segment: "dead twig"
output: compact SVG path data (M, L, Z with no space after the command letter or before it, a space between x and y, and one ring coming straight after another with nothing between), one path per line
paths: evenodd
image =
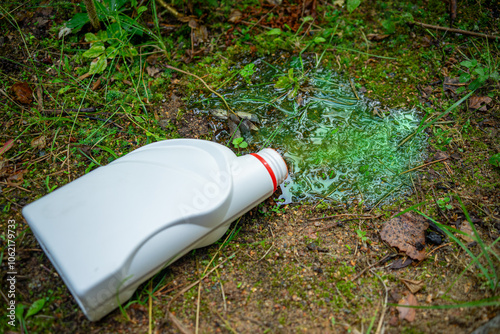
M252 26L250 25L255 25L268 30L272 30L274 28L269 27L259 24L255 24L254 22L250 22L242 20L240 21L238 21L246 25Z
M319 232L331 229L331 228L336 227L340 225L340 222L336 222L334 223L329 225L316 230L315 232Z
M200 315L201 297L201 291L202 281L200 281L198 285L198 292L196 310L195 331L195 334L198 334L199 332L199 323Z
M372 216L374 215L368 215L350 214L336 214L338 215L333 215L324 217L312 218L308 220L310 221L314 221L330 219L346 217L353 217L350 219L375 219L380 217L383 215Z
M410 169L406 171L399 174L400 175L402 175L406 173L410 172L414 170L419 169L428 165L443 161L449 159L448 157L445 158L429 162L424 164Z
M183 16L183 15L179 13L176 9L166 3L165 1L161 0L157 0L160 5L162 6L175 17L178 19L182 18Z
M357 100L359 100L359 97L356 90L352 80L350 77L349 81L350 79L350 84L353 92L354 92L355 95Z
M398 255L399 254L389 254L385 256L380 260L370 265L364 269L354 277L350 280L353 281L354 281L361 277L366 271L383 262L389 259Z
M422 28L426 28L439 30L449 32L462 34L474 36L478 37L482 37L490 39L500 40L500 36L497 36L469 31L453 28L444 27L422 23L422 22L415 21L408 24L413 25L421 26Z
M258 26L260 22L271 13L275 10L274 9L278 7L278 5L275 5L274 7L265 14L255 23L249 28L248 32L250 32L257 24Z
M259 262L264 259L274 246L274 238L275 240L274 234L272 230L271 226L269 226L269 229L271 233L273 240L271 246L269 248L262 257L258 260L256 261Z
M70 111L71 112L75 112L92 113L97 112L97 108L95 107L90 107L88 108L83 108L79 109L75 108L63 109L46 109L42 111L42 113L48 116L54 116L61 115L59 114L68 115Z
M164 318L162 322L164 322L169 318L175 326L183 333L191 333L174 314L170 312L170 308L172 303L178 298L185 293L198 284L206 277L230 259L234 257L239 251L236 251L227 258L215 266L210 270L203 275L196 281L190 284L184 288L179 292L171 299L167 305L167 311Z
M377 328L375 334L380 334L381 332L382 327L385 315L387 309L388 297L388 290L386 285L382 278L376 273L374 271L370 270L370 272L378 278L381 282L384 288L385 292L385 296L384 301L382 305L382 311Z
M184 74L189 75L194 77L203 83L208 90L218 96L224 103L228 111L229 111L234 114L235 114L233 110L231 109L222 95L215 91L200 77L192 73L184 71L180 69L174 67L170 65L166 65L166 67L173 70Z
M149 307L148 313L149 319L148 334L152 334L152 312L153 304L152 306L153 295L153 291L152 284L153 280L150 280L149 299L148 305Z
M430 258L430 255L434 252L441 248L452 245L453 244L451 241L450 243L444 244L437 247L433 249L429 252L426 254L426 258Z

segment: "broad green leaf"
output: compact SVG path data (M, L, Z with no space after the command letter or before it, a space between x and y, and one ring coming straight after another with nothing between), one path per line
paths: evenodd
M105 56L101 56L92 61L92 62L90 66L89 73L90 74L99 74L103 72L106 69L107 65L107 59Z
M489 158L488 162L492 165L496 167L500 167L500 153L497 153Z
M477 60L473 59L472 61L463 61L459 64L466 67L470 69L471 68L476 66L477 64Z
M321 37L317 36L319 37L315 37L314 39L314 43L318 44L321 43L325 42L326 40L325 38Z
M95 34L91 33L86 33L85 36L85 41L91 43L99 41L98 37Z
M485 72L483 67L478 67L474 69L474 72L478 74L480 76L485 76Z
M248 143L244 141L238 145L240 149L241 148L245 148L248 147Z
M110 12L117 12L122 10L125 8L122 8L128 0L109 0L104 2L107 2L108 6Z
M304 23L305 22L306 22L314 20L314 18L310 16L307 16L302 19Z
M147 9L147 7L145 6L139 6L141 7L137 8L137 12L138 16L142 13L146 11Z
M72 88L72 86L71 85L67 85L63 87L58 91L58 94L63 94Z
M279 78L275 85L275 87L279 89L284 88L286 88L290 83L290 79L288 78L289 77L283 76Z
M66 27L67 27L73 30L73 32L76 32L82 28L85 24L89 22L89 19L87 13L78 13L73 16L74 17L67 22L66 23Z
M93 45L91 48L83 53L82 56L88 58L94 58L98 57L102 54L104 53L105 49L104 45Z
M241 76L245 78L249 77L255 73L254 68L255 64L253 63L249 63L251 64L247 64L240 72Z
M21 304L17 304L15 310L15 315L19 322L22 322L24 318L23 316L25 308L25 305Z
M97 33L97 37L99 41L104 42L108 40L108 35L107 31L103 30L101 30Z
M347 10L351 13L360 5L361 1L362 0L347 0Z
M281 29L277 28L276 28L269 30L267 33L267 35L280 35L282 33Z
M388 34L390 34L394 33L396 29L395 24L395 22L389 19L387 20L382 21L382 25Z
M472 91L477 89L481 86L484 81L482 81L478 78L476 79L470 83L468 87L470 91L471 89Z
M112 59L118 55L118 51L115 47L111 46L109 46L106 50L105 52L106 56L108 59Z
M32 304L28 310L25 318L29 318L28 317L36 314L40 311L41 311L43 307L45 304L45 299L39 299Z
M462 73L459 78L459 82L463 83L468 82L471 78L470 74L468 73Z
M127 57L133 57L138 55L138 51L132 46L128 46L121 49L121 55Z
M490 74L490 78L494 79L495 80L500 81L500 76L498 72L496 71L495 71Z

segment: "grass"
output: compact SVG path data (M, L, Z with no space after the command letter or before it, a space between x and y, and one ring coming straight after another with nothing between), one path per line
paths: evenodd
M494 247L497 242L500 241L500 237L493 241L490 245L486 246L473 223L466 208L459 197L457 197L458 200L473 233L473 235L442 224L429 217L421 212L417 212L428 219L432 221L455 243L470 256L471 261L457 278L457 281L470 267L475 267L479 269L479 272L474 270L471 272L477 273L477 277L481 280L484 280L490 291L495 295L498 289L500 281L497 270L498 270L498 261L500 261L500 255L495 251ZM468 245L464 244L455 234L460 234L468 237L475 241L480 246L481 253L477 256L470 250ZM483 255L486 262L484 265L480 260ZM447 291L449 291L453 286L452 284Z

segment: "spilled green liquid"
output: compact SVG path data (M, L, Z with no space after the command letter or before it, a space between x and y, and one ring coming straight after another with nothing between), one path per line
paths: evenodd
M255 71L248 84L242 80L220 91L235 112L243 111L257 115L260 121L259 130L245 136L245 140L259 149L270 147L277 149L284 156L289 168L289 177L281 186L282 191L281 200L286 203L322 200L326 202L343 203L362 202L368 206L387 203L412 191L414 172L405 172L421 164L425 158L426 135L422 133L415 135L403 145L397 147L406 137L415 133L421 121L416 111L398 109L378 111L380 104L355 93L350 82L330 69L316 68L311 64L304 64L300 59L296 58L291 61L280 64L260 59L253 62ZM216 98L202 100L200 109L207 112L224 108L223 102ZM294 73L289 74L290 67Z

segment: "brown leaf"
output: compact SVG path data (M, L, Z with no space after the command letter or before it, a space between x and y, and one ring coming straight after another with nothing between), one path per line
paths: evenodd
M26 171L27 170L22 170L10 175L7 179L7 184L11 186L18 186L22 184L24 180L24 174Z
M206 26L202 25L199 25L201 26L195 28L193 32L193 39L194 44L199 44L197 43L208 41L208 30Z
M155 77L160 73L161 69L156 67L148 66L147 65L146 70L149 76L154 78Z
M101 85L101 81L99 78L93 85L91 89L92 91L96 91Z
M0 148L0 156L6 152L11 148L12 148L14 140L12 139L9 140L4 144L2 148Z
M20 82L22 83L17 83L13 85L11 89L12 91L15 95L15 100L23 104L31 104L33 100L32 94L34 93L32 91L27 82Z
M404 260L404 262L402 258L396 259L389 267L389 269L399 269L404 268L410 265L413 261L411 258L407 257Z
M443 85L443 89L445 92L448 91L453 92L451 93L455 94L457 89L462 86L464 86L467 84L465 83L460 83L458 76L457 78L455 78L445 77L444 80Z
M406 213L402 215L394 218L385 223L380 234L381 238L392 246L397 247L400 251L405 252L410 257L420 261L425 258L425 231L429 225L422 217L414 215L410 213Z
M43 135L33 139L30 144L32 148L34 148L43 149L46 145L46 137Z
M402 305L397 307L397 309L399 313L399 318L402 320L406 319L409 322L413 322L415 319L416 313L416 309L412 308L404 307L405 306L418 306L417 300L416 299L414 295L410 293L406 298L402 299L398 304L398 305Z
M461 231L467 234L468 235L459 234L459 237L468 243L476 241L474 237L473 239L474 234L472 229L468 221L463 221L460 226L460 231Z
M450 156L446 153L441 151L439 151L433 156L433 160L435 160L448 159L449 157Z
M478 109L482 111L486 111L487 110L486 105L490 103L492 100L490 97L486 96L479 97L475 96L472 96L469 101L470 102L469 107L469 109ZM485 103L484 104L484 105L481 104Z
M242 12L238 10L233 10L230 14L228 20L228 21L234 23L238 21L242 18Z
M412 294L414 294L418 292L423 286L424 285L422 280L415 280L401 279L401 280L409 290Z

